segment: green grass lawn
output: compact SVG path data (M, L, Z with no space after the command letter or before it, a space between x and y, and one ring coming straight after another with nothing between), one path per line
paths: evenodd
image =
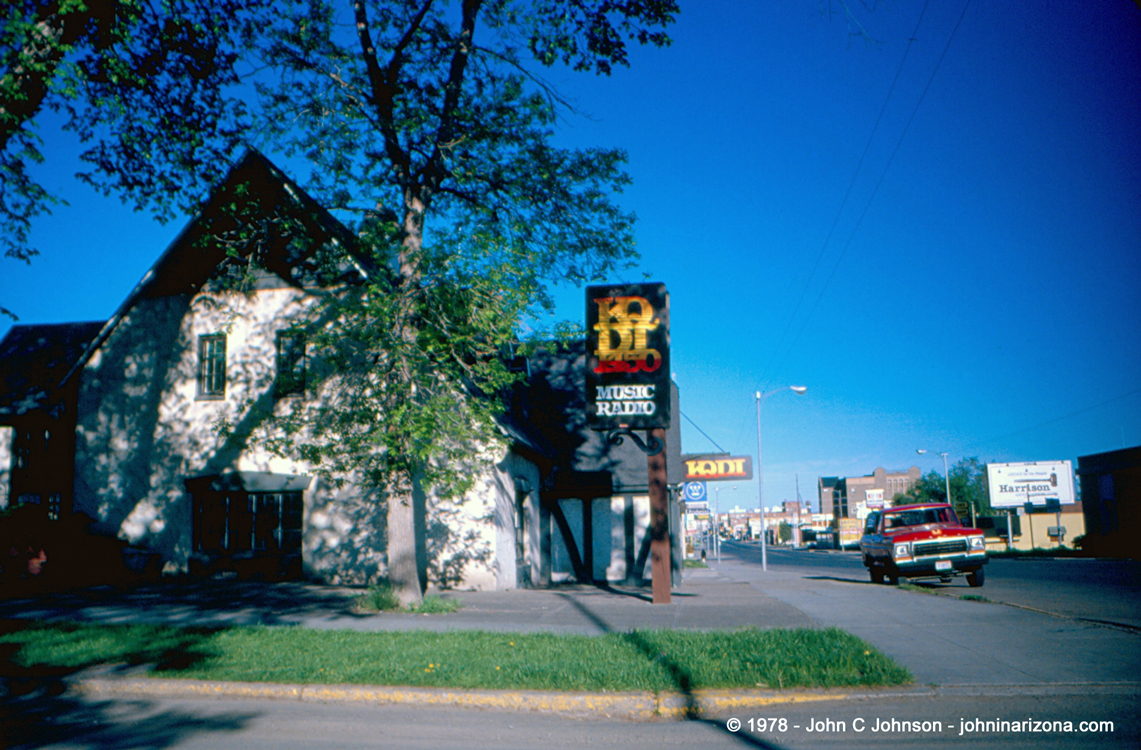
M153 664L156 676L217 680L290 683L391 685L475 689L534 689L580 691L647 691L672 692L706 688L787 688L897 685L912 681L909 673L863 641L839 630L640 631L600 636L579 636L542 633L510 634L472 631L367 633L286 628L230 628L215 630L135 625L127 626L6 622L0 636L0 657L6 657L5 668L32 671L77 669L98 664Z

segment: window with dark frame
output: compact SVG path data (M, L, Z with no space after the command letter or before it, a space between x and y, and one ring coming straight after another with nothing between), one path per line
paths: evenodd
M223 398L225 394L226 380L226 339L224 334L199 335L198 346L198 398Z
M299 551L302 545L303 517L303 494L297 491L272 493L216 492L211 491L195 495L193 501L193 549L212 554L257 551L273 553Z
M282 331L277 333L276 340L276 366L275 395L279 397L303 394L305 389L306 361L305 348L305 338L301 333L293 331Z

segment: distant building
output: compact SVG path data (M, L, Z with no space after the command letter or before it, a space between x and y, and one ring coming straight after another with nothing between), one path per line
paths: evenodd
M872 474L858 477L819 477L818 482L818 495L822 512L831 511L833 519L854 518L862 520L868 515L869 509L890 506L895 497L906 493L921 478L921 471L916 465L906 470L890 471L877 467Z
M839 491L838 486L841 480L841 477L820 477L818 480L818 508L821 513L831 512L834 518L837 516L837 507L835 501L839 496Z

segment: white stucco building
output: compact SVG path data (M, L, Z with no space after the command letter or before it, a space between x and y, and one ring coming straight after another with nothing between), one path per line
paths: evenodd
M258 270L241 292L217 281L248 263L215 240L226 228L219 208L244 186L267 214L292 216L322 246L345 253L344 275L367 273L347 249L353 242L347 231L261 155L249 153L107 322L13 328L0 347L0 506L39 505L49 523L66 524L73 516L93 519L89 530L157 554L164 572L302 577L334 583L363 584L386 574L385 498L352 476L322 478L303 462L273 456L248 438L264 415L303 395L314 365L295 324L316 293L312 261L286 240L259 249ZM530 376L501 422L505 443L471 450L475 487L459 501L419 495L426 575L436 585L500 590L569 580L636 582L648 577L645 540L648 517L645 457L629 445L613 446L585 428L581 415L583 351L544 352L527 362ZM676 427L669 434L669 463L680 469L680 434Z

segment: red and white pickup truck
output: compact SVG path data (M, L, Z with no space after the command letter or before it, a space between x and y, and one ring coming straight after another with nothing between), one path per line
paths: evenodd
M886 579L893 585L901 578L938 578L946 583L953 577L965 575L971 587L983 586L985 578L984 567L987 561L983 531L963 526L949 504L918 504L876 510L867 517L860 546L863 561L874 583L881 583Z

